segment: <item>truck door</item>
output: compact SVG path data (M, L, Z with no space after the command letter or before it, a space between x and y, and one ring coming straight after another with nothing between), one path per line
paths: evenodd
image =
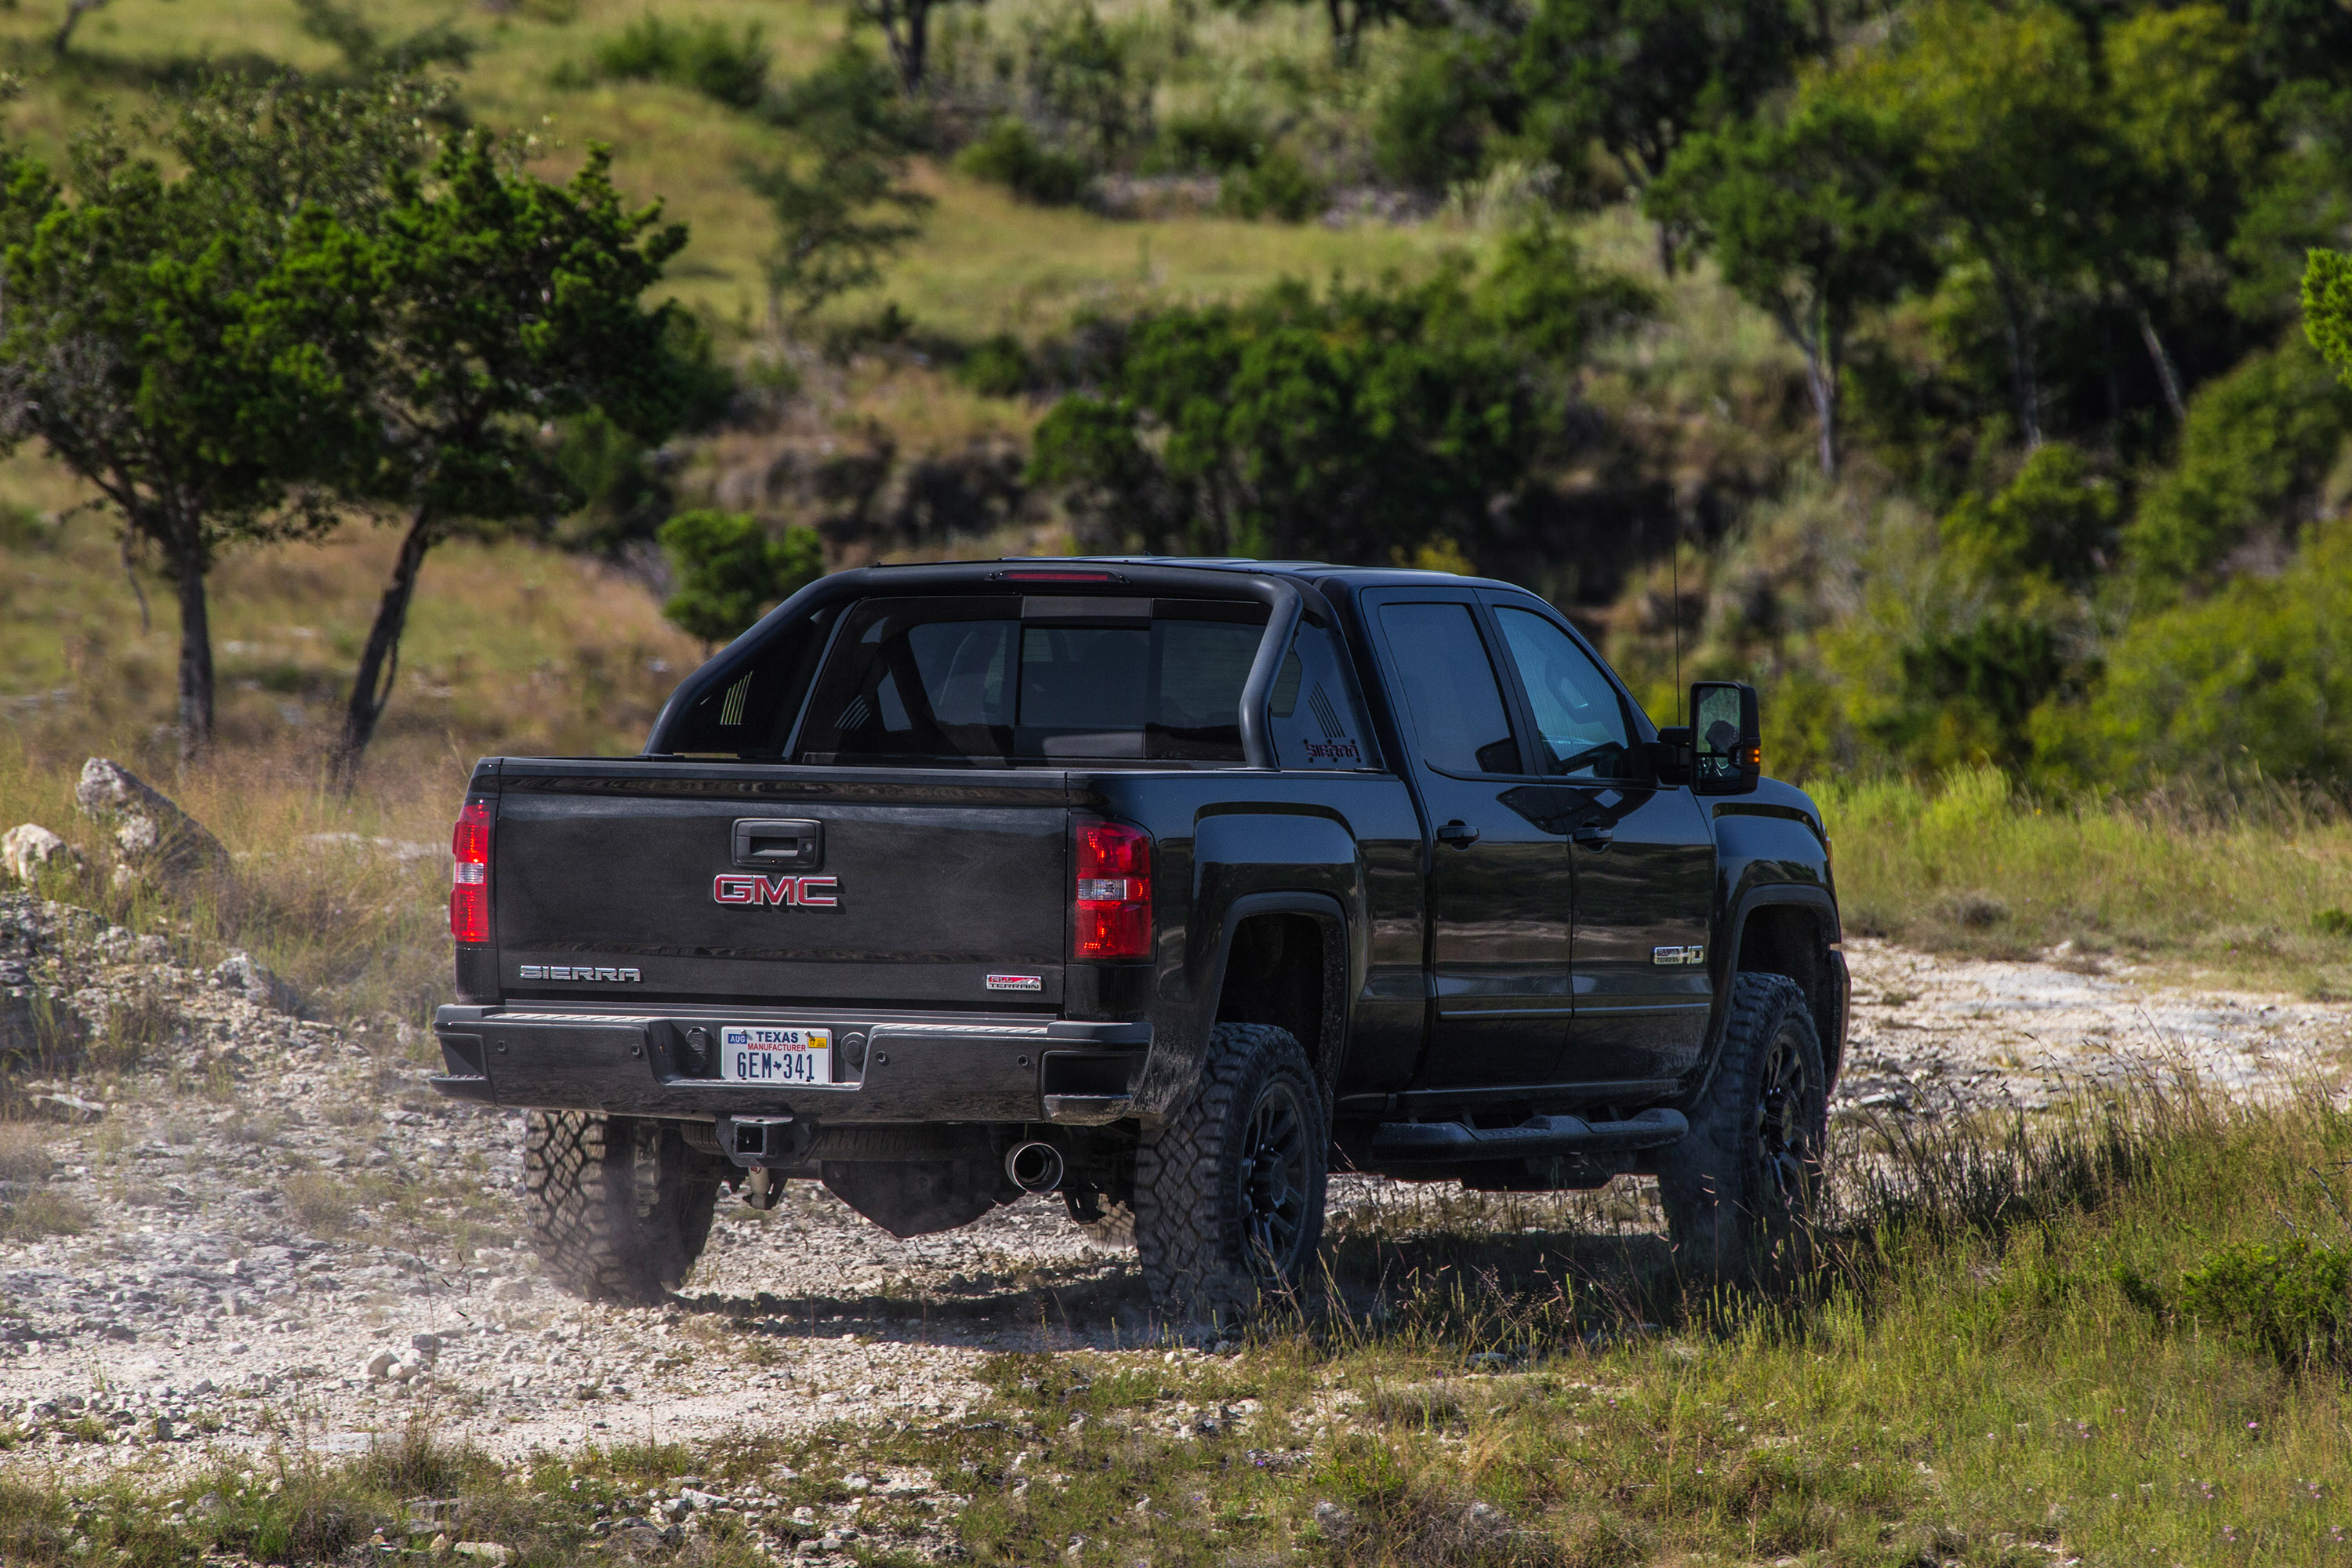
M1529 810L1528 790L1541 791L1515 729L1499 668L1468 591L1402 589L1367 595L1369 616L1384 648L1415 779L1433 832L1426 854L1433 1016L1418 1084L1431 1087L1541 1082L1560 1056L1572 1004L1570 989L1571 873L1562 832L1541 823L1545 801Z
M1706 954L1715 870L1714 843L1706 817L1688 786L1660 786L1619 688L1570 632L1532 604L1489 594L1488 605L1537 734L1537 761L1551 774L1574 879L1573 1009L1565 1053L1552 1079L1601 1084L1671 1079L1697 1061L1713 996Z

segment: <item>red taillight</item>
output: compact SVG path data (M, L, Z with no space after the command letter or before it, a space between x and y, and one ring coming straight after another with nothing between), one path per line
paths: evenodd
M488 866L492 808L488 800L478 797L467 800L452 834L453 881L449 903L449 924L454 940L463 943L487 943L490 939Z
M1133 959L1150 957L1152 936L1150 889L1150 838L1142 830L1115 823L1083 818L1075 826L1073 957L1078 960Z

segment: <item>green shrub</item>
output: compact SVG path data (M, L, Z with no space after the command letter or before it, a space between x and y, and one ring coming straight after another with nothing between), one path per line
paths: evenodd
M2324 934L2337 936L2352 935L2352 911L2332 907L2316 911L2312 918L2313 929Z
M2352 630L2344 626L2343 608L2352 592L2352 530L2335 526L2315 533L2285 571L2274 578L2242 576L2209 599L2143 616L2132 622L2105 650L2104 680L2084 710L2052 714L2036 728L2037 751L2052 765L2067 764L2101 782L2118 786L2168 775L2210 776L2251 768L2276 777L2326 780L2352 771Z
M1037 378L1024 346L1012 335L1000 333L976 345L956 368L956 378L969 389L984 396L1013 397L1031 389Z
M657 537L677 577L677 588L664 607L664 615L675 625L709 643L726 643L751 625L762 612L824 573L823 543L814 529L794 526L774 538L751 515L700 510L677 514L663 525Z
M1087 189L1092 172L1083 159L1045 146L1024 122L1010 116L997 120L983 136L962 150L954 159L954 167L970 176L1004 186L1020 198L1043 205L1066 205L1077 203Z
M593 57L596 74L605 79L658 80L697 90L718 101L740 109L757 105L765 90L770 58L762 26L756 22L746 24L739 34L709 18L671 23L650 11L597 47Z
M2238 1243L2221 1249L2201 1265L2183 1272L2179 1307L2182 1315L2265 1352L2288 1368L2336 1360L2347 1316L2347 1285L2352 1285L2352 1259L2296 1236L2276 1248L2259 1242Z
M1495 107L1511 97L1507 45L1482 33L1433 30L1415 33L1406 60L1376 103L1371 141L1375 164L1386 178L1434 196L1479 172L1495 129Z
M2150 485L2124 536L2125 559L2149 591L2163 596L2209 573L2252 536L2269 531L2289 544L2352 426L2352 395L2299 335L2271 352L2255 354L2199 391L2188 411L2176 465Z
M1276 151L1251 168L1227 174L1221 184L1220 205L1236 216L1253 219L1267 216L1290 224L1303 221L1321 209L1325 197L1325 188L1295 155L1286 151Z
M1145 173L1225 174L1237 169L1254 168L1266 155L1265 131L1253 121L1213 109L1202 113L1172 115L1164 123L1157 142L1142 163Z
M2076 586L2088 583L2111 560L2119 500L2113 484L2093 474L2079 450L2064 442L2051 442L2033 452L2012 481L1990 500L1969 495L1942 521L1945 544L1963 555L1981 574L1997 579L2039 574L2059 584Z

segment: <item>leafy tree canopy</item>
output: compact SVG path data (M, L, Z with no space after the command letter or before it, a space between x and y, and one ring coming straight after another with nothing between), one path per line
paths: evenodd
M1064 397L1035 436L1033 478L1074 485L1099 527L1155 550L1360 559L1417 547L1432 537L1475 538L1492 527L1561 424L1558 360L1581 347L1585 333L1639 302L1619 283L1590 274L1557 235L1523 238L1490 278L1475 287L1458 266L1422 284L1277 286L1242 304L1173 309L1139 322L1102 389Z

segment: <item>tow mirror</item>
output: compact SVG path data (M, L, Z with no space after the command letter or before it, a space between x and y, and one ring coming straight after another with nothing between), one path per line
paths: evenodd
M1734 682L1696 682L1690 690L1692 782L1697 794L1724 795L1746 793L1756 788L1761 773L1761 739L1758 694L1752 687Z

